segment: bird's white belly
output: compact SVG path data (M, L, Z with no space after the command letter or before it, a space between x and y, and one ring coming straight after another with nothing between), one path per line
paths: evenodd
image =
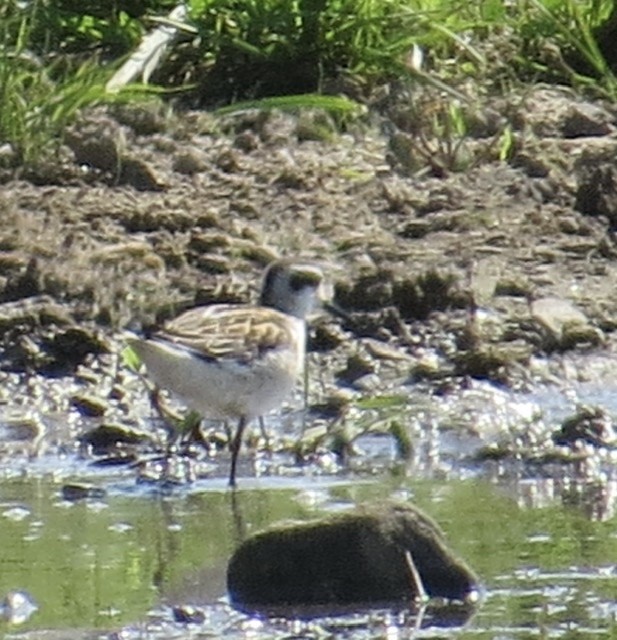
M280 406L293 389L303 365L303 349L299 352L273 350L265 356L247 365L231 361L210 362L170 343L147 341L140 341L132 345L146 366L149 374L158 386L171 392L191 409L208 418L221 419L245 417L249 419L262 415Z

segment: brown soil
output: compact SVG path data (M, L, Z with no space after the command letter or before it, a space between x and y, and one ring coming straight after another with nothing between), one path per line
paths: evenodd
M157 322L191 304L252 298L262 267L276 255L299 255L320 260L328 272L338 304L350 314L346 320L322 318L316 324L313 347L327 366L326 389L343 384L363 389L377 387L386 379L428 379L439 385L473 376L515 385L527 385L539 375L533 365L539 355L557 363L576 353L576 376L596 375L584 354L613 353L617 300L613 290L617 272L617 172L614 115L600 105L586 103L562 90L539 88L515 103L487 104L477 111L481 121L507 116L514 132L514 150L508 163L485 153L498 137L489 127L471 131L464 142L461 171L450 171L441 151L417 169L417 141L411 133L380 135L372 124L353 122L340 134L322 114L247 113L218 121L203 113L162 114L158 109L130 108L89 113L67 137L66 160L6 179L0 197L0 327L4 349L0 360L8 386L3 400L11 407L16 395L32 394L23 380L78 375L82 383L116 347L116 332ZM601 376L614 374L613 357L606 357ZM533 306L532 300L549 298L548 305ZM119 391L111 384L108 397Z

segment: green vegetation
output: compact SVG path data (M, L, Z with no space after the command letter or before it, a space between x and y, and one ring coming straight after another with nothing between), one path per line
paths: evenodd
M434 117L425 117L426 141L439 136L447 142L437 150L429 144L417 150L420 158L441 155L440 166L452 169L467 165L461 143L469 130L461 104L487 93L501 93L523 82L546 81L564 83L613 98L617 95L611 45L617 28L617 4L612 0L476 0L188 0L187 29L180 29L175 42L158 66L152 79L157 85L207 107L226 107L239 101L280 100L278 108L314 107L317 97L339 95L380 108L380 96L387 85L400 91L416 85L429 86L437 103ZM112 99L104 87L114 71L177 3L169 0L93 0L77 5L71 0L6 0L0 7L0 145L8 143L12 151L0 161L13 166L35 162L56 150L63 132L83 107ZM507 157L508 131L496 134L493 157ZM337 112L348 108L345 102L325 102L323 108ZM138 99L134 90L129 99Z
M83 107L103 100L105 96L104 89L105 73L98 67L96 58L71 59L61 53L64 42L55 43L59 49L48 49L44 43L52 41L40 33L40 25L49 12L39 10L39 3L34 2L25 7L9 1L0 8L0 144L9 143L13 151L8 161L15 165L32 162L57 149L60 134Z

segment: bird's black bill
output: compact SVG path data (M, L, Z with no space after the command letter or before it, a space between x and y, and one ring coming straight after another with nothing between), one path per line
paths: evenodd
M351 320L351 315L346 311L334 303L332 302L324 302L322 305L323 308L332 315L336 317L339 317L347 321Z

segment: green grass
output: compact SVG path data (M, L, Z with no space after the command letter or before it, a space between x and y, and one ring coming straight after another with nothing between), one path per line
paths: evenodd
M104 85L107 72L101 70L95 59L86 59L80 63L69 64L66 58L57 55L48 57L35 53L33 46L38 16L38 3L34 2L29 9L19 10L9 4L0 9L0 141L11 145L15 162L19 164L29 164L44 157L56 149L62 132L84 106L95 103L104 97Z
M197 36L182 35L154 77L158 84L167 89L183 88L193 102L220 108L240 101L257 108L322 108L340 114L353 112L354 102L324 97L341 94L370 105L381 87L426 84L458 101L478 98L487 93L499 93L525 83L544 81L569 84L576 88L612 98L617 97L617 81L595 37L615 6L613 0L518 0L508 3L494 0L189 0L190 22ZM112 68L137 47L141 36L157 24L148 17L164 16L175 3L170 0L143 0L138 11L128 12L123 4L92 0L77 10L69 0L35 0L25 5L9 0L0 5L0 142L12 145L15 163L30 163L56 148L63 132L83 107L110 99L103 88ZM466 135L456 106L444 120L430 123L435 135L443 128L455 147L458 139ZM422 66L411 61L413 51L422 53Z
M530 0L535 18L526 28L537 38L545 37L547 42L551 42L559 48L556 53L558 70L562 72L567 80L573 85L596 86L613 99L617 94L617 80L614 73L609 67L598 45L594 32L608 16L613 2L594 0L582 3L575 0L568 0L557 2L553 0ZM586 73L578 72L569 65L565 57L575 58L581 66L586 67Z
M608 0L521 0L507 4L500 0L465 2L457 0L265 0L194 0L190 3L192 19L200 32L199 63L202 80L200 87L205 101L225 101L268 96L329 91L344 79L349 79L367 95L375 86L404 78L409 72L407 58L414 45L421 47L427 60L427 69L437 77L456 83L471 77L492 86L518 79L528 81L545 75L557 80L590 86L594 84L611 95L615 92L614 77L605 61L594 37L594 31L608 16L613 3ZM496 78L490 61L503 45L506 63ZM545 56L548 50L556 51L565 59L561 68ZM229 76L238 80L231 83L221 81Z
M83 107L101 101L104 96L104 83L100 70L90 63L84 63L73 74L54 80L50 75L54 68L45 68L22 55L14 56L0 54L0 138L12 146L17 162L28 164L41 159L56 150L64 130Z

